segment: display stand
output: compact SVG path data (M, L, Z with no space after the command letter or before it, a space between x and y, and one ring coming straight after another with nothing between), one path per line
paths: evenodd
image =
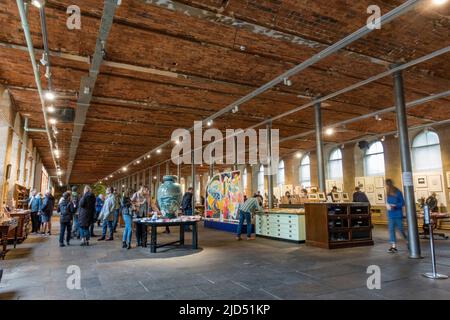
M432 279L448 279L448 276L446 275L441 274L437 273L436 266L435 249L434 245L433 228L433 223L434 223L431 219L429 209L427 205L424 205L424 224L428 225L429 227L430 248L432 263L432 272L424 273L423 276Z

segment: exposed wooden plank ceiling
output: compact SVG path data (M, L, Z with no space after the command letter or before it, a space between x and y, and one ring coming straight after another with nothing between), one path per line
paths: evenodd
M385 14L404 1L366 0L362 1L234 0L128 0L119 5L106 46L106 55L96 85L70 179L70 183L90 183L95 182L169 139L173 129L192 127L193 121L205 118L359 28L367 21L367 5L378 4ZM229 113L214 121L214 126L223 130L227 128L245 128L306 103L309 97L328 94L382 72L392 63L409 61L450 45L449 4L438 8L430 6L430 1L423 1L423 5L293 77L293 86L278 86L241 106L238 114ZM82 30L67 30L66 25L66 10L72 1L48 0L46 4L47 25L52 66L54 89L65 99L59 99L56 105L75 108L81 78L88 73L88 57L93 54L104 2L97 0L77 0L82 16ZM28 53L10 45L26 46L15 1L0 3L0 82L9 87L20 114L29 116L31 127L43 127L43 120ZM324 107L323 116L325 125L389 107L394 105L392 79L388 77L328 101ZM404 72L406 100L410 101L450 89L449 53L409 69ZM331 142L339 143L366 135L395 130L395 116L387 113L375 127L372 119L352 123L334 136L327 138ZM450 118L449 99L440 99L409 110L409 125L417 125ZM306 109L274 122L274 128L279 128L281 138L313 130L313 109ZM62 155L61 167L66 169L73 124L59 124L58 141ZM28 16L35 49L43 49L38 12L30 6ZM280 147L281 154L314 147L313 136L284 142ZM46 166L54 174L48 143L43 133L31 133ZM171 152L167 149L129 170L138 170L168 158Z

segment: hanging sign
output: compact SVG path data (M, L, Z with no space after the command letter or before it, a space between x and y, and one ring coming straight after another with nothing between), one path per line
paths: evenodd
M402 175L403 186L406 187L414 186L413 185L413 177L412 172L403 172Z

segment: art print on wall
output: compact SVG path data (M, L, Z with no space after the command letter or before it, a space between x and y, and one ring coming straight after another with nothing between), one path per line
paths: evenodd
M442 183L441 176L439 175L432 175L428 176L428 190L431 192L442 192Z
M369 193L371 193L375 192L375 188L373 184L369 184L371 185L366 185L365 191Z
M371 192L367 191L367 187L370 185L374 186L375 180L376 179L372 176L367 176L364 178L364 182L366 191L368 192ZM372 190L371 193L372 192L373 192Z
M383 187L383 189L379 188L377 188L375 194L375 203L378 204L385 204L385 191Z
M377 178L376 176L374 180L375 188L384 188L384 177L382 176L378 176Z
M447 188L449 188L450 190L450 171L446 173L447 181Z
M428 186L427 176L423 175L419 175L415 177L415 184L416 188L427 188Z
M355 178L355 187L358 187L362 190L360 191L364 191L365 184L365 180L364 177L359 177Z
M233 220L237 220L238 216L238 205L243 202L243 193L241 189L241 176L240 171L234 171L232 172L228 172L217 174L210 180L206 188L206 200L205 217L210 218L219 219L220 221Z

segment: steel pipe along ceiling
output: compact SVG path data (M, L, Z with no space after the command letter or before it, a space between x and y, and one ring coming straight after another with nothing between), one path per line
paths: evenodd
M235 107L247 102L257 96L272 88L285 80L320 61L373 31L374 30L365 25L363 27L313 56L300 64L289 70L260 87L217 112L207 118L202 120L203 124L215 119L226 113L230 112ZM383 25L389 22L411 10L424 0L409 0L384 15L380 19L380 25ZM172 143L169 139L168 141L146 153L146 154L151 153ZM249 128L254 128L267 123L273 119L270 119L259 124ZM143 157L143 155L127 164L124 166L129 166L134 162ZM193 126L188 131L193 131ZM119 172L118 170L111 174ZM314 101L316 104L318 101Z
M32 66L36 84L38 91L44 118L45 128L55 168L57 169L59 166L54 154L54 145L52 139L48 122L48 119L45 107L45 102L43 96L43 91L41 82L39 69L36 62L32 40L28 23L25 10L24 1L22 0L16 0L19 13L24 34Z

